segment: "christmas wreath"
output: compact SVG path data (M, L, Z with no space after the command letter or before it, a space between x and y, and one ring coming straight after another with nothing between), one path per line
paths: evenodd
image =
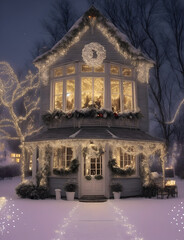
M127 167L123 168L118 167L117 163L115 159L111 159L113 160L109 160L108 165L113 174L121 176L130 176L134 174L135 174L135 170L134 168L130 166L125 166Z
M77 173L78 171L79 163L77 159L73 159L71 162L70 168L67 169L61 168L60 169L56 168L53 169L53 174L62 176L65 175L71 174L73 173Z

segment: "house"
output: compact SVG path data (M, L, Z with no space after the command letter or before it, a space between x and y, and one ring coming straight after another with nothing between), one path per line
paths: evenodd
M42 175L41 184L47 184L48 180L50 194L54 195L57 188L62 189L61 193L64 197L63 187L67 181L77 182L78 186L77 198L87 195L105 195L108 199L111 195L110 184L117 182L123 185L122 197L141 195L143 185L148 185L150 180L149 158L159 151L161 164L164 170L164 144L162 140L153 137L148 134L149 127L148 108L148 85L150 70L153 66L153 62L132 46L125 35L124 35L96 9L92 7L80 18L63 38L49 51L36 58L34 64L40 71L41 88L40 93L41 104L40 113L40 121L45 127L43 132L26 140L26 150L32 157L32 172L33 180L36 181L36 173L40 170Z

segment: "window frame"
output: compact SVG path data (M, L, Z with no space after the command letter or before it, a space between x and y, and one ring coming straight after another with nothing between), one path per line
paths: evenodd
M93 103L91 104L94 104L94 82L95 78L99 78L103 79L103 106L99 109L103 109L105 105L105 76L97 76L91 75L85 76L86 75L80 77L81 86L80 90L81 94L79 95L81 95L80 102L80 109L85 109L83 108L82 107L82 79L85 78L91 78L92 80L92 99Z
M131 79L126 79L122 77L119 77L114 75L110 75L110 94L111 108L112 111L112 94L111 81L114 80L119 82L119 86L120 100L120 113L121 113L125 112L124 107L124 95L123 86L123 82L131 82L132 84L132 109L129 111L134 111L136 105L135 102L135 81Z
M67 146L62 146L59 148L54 148L53 159L53 169L58 169L56 168L63 169L68 169L70 167L71 163L71 162L74 158L74 148ZM62 153L59 159L59 164L60 162L59 166L55 166L55 157L57 156L58 159L58 151L61 150L61 152L64 147L64 161L63 161L62 157ZM67 166L68 158L69 154L68 156L67 152L68 154L67 149L70 149L68 148L72 149L72 156L69 162L70 162L69 166ZM62 163L64 162L64 166L62 166ZM57 154L56 152L57 150Z

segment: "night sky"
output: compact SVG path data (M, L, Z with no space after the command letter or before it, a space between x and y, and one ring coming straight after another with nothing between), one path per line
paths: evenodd
M29 64L32 60L31 50L33 50L35 42L49 37L42 27L41 20L48 17L49 12L51 4L54 0L0 0L0 61L6 61L10 63L15 70L20 70L24 68L25 64ZM87 10L89 6L86 0L71 0L72 3L77 12L79 12L79 16L83 14Z

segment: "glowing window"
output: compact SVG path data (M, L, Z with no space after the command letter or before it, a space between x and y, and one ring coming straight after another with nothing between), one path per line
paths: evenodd
M110 68L110 73L113 75L119 75L120 70L119 67L120 66L115 65L111 65Z
M62 67L58 67L54 69L54 77L59 77L63 76L63 68Z
M98 78L84 77L81 82L82 82L81 87L82 95L81 104L82 108L85 108L94 106L94 107L99 109L103 107L104 103L104 79L102 78Z
M53 168L68 169L70 166L71 162L73 158L73 149L69 147L60 147L62 148L55 149L54 154L54 159Z
M127 77L131 77L132 75L132 69L128 68L122 68L122 75Z
M118 148L117 148L115 152L115 156L117 164L120 168L130 167L134 167L135 169L135 157L133 155L123 152L123 151L120 147Z
M66 74L68 75L75 74L75 65L68 65L66 68Z
M66 110L68 111L74 109L75 93L75 81L73 80L67 80L66 85Z
M104 65L100 65L102 66L94 67L94 72L97 73L104 73Z
M82 64L82 70L81 68L82 72L92 72L92 67L89 66L85 64Z
M124 81L123 84L123 110L126 111L131 111L133 108L133 104L132 89L132 82Z
M61 82L55 82L55 86L54 91L55 91L54 96L54 108L57 109L63 109L63 81L59 81Z
M54 95L54 108L57 109L61 109L65 111L68 111L74 109L75 105L75 80L71 79L67 80L66 80L55 82Z
M120 93L119 80L111 79L111 99L112 111L115 112L120 112L121 108L120 110Z

